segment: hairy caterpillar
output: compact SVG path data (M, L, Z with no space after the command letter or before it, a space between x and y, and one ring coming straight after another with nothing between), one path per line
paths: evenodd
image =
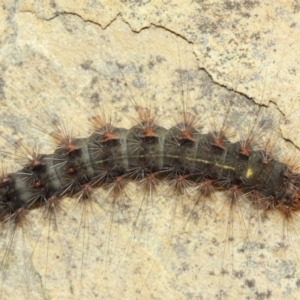
M149 58L148 56L146 60L147 63L141 63L143 60L139 59L137 61L140 63L134 64L128 67L128 61L131 61L132 51L127 59L127 63L116 68L114 67L114 62L111 69L106 66L102 67L106 71L104 73L110 72L107 80L107 92L111 86L115 84L113 92L105 96L105 76L101 76L101 66L96 65L102 61L105 61L101 55L104 55L102 51L98 60L97 57L94 57L93 60L85 60L82 57L80 62L76 60L76 55L69 61L69 66L80 66L80 79L66 77L66 80L62 74L61 77L56 79L56 81L52 81L51 71L56 74L55 68L59 68L59 63L56 60L53 69L46 67L46 64L39 64L39 69L31 67L31 62L36 58L39 62L44 62L45 60L42 55L40 57L33 55L30 48L27 51L22 52L25 57L22 58L22 69L26 74L22 74L22 72L13 72L21 78L15 77L16 82L22 82L27 77L32 79L30 84L24 85L23 89L15 92L15 97L27 99L23 102L26 109L28 118L32 118L34 112L34 108L41 107L29 101L35 101L27 96L30 85L34 79L39 77L39 74L42 74L42 84L39 82L37 86L40 86L40 91L35 91L38 95L37 102L41 102L48 98L52 99L48 92L44 92L44 87L47 86L49 90L56 90L60 86L63 87L63 91L65 88L66 94L61 97L65 100L60 102L67 108L64 109L55 107L53 113L60 109L63 111L64 118L72 124L72 119L76 116L76 121L74 126L82 127L83 123L86 122L86 115L81 107L75 106L75 114L74 111L70 112L68 116L68 108L72 106L72 100L68 101L72 92L69 91L75 90L79 99L82 97L85 100L84 103L86 107L86 99L89 99L90 105L89 111L94 111L93 101L100 101L102 105L107 105L107 110L112 110L108 103L113 103L115 107L113 111L115 111L116 117L114 118L125 128L130 128L134 122L123 117L127 112L130 116L134 117L133 107L129 107L128 98L130 95L127 94L134 89L130 88L130 91L127 87L122 88L124 82L119 70L121 68L127 82L131 82L134 87L137 87L137 94L143 86L141 78L145 80L147 84L145 89L140 93L145 95L134 95L134 99L139 98L139 96L143 96L143 98L153 99L155 95L160 100L164 97L160 96L160 93L166 89L166 86L172 85L172 95L177 95L177 101L171 101L173 98L167 97L164 100L162 105L157 105L158 108L157 115L158 120L162 123L166 117L177 118L177 112L183 109L180 103L182 102L182 91L188 92L183 97L187 97L184 100L192 110L198 111L198 114L201 111L205 119L207 115L207 120L210 116L211 118L213 111L219 111L221 115L226 111L226 101L224 101L226 97L230 99L234 97L238 98L235 102L236 104L232 109L235 121L246 116L240 116L242 106L246 107L246 114L250 114L247 117L248 122L246 124L249 129L252 125L250 125L252 116L252 120L255 120L255 114L257 112L257 108L248 100L241 98L238 95L230 93L226 89L215 90L209 86L215 86L211 81L210 84L207 84L210 80L209 77L204 73L199 72L195 65L187 70L186 75L188 79L181 82L182 71L178 72L178 66L170 70L170 74L173 73L174 79L171 76L164 75L167 78L165 86L163 81L158 86L155 84L156 72L166 72L175 61L171 55L170 60L165 60L169 49L166 49L166 53L160 53L160 55L154 55L155 51L152 52L153 56ZM46 275L48 284L48 289L51 290L50 296L45 294L41 288L41 294L37 294L37 298L45 297L55 298L55 293L66 293L66 286L72 286L75 290L75 295L79 297L81 294L88 299L92 294L95 297L106 297L102 295L112 295L117 298L120 292L124 292L122 287L128 285L123 283L126 282L127 272L127 261L132 265L128 267L132 271L130 274L137 274L135 278L128 279L129 287L125 294L129 298L133 291L137 298L139 295L138 291L136 291L135 286L132 282L139 282L141 288L146 280L148 272L151 270L152 265L154 269L150 272L155 277L157 273L155 271L165 272L172 277L170 279L165 279L164 284L160 285L159 281L149 283L148 279L145 288L142 291L145 292L145 289L160 294L166 293L166 289L175 282L179 275L174 273L163 270L163 264L153 264L153 257L155 257L158 252L156 247L164 247L164 230L161 236L154 234L159 227L167 226L168 227L169 215L172 217L177 214L172 214L170 204L173 200L167 194L168 191L162 193L167 195L166 200L163 204L159 200L160 199L159 193L152 198L155 200L153 205L153 212L149 209L143 213L156 214L156 217L152 219L156 221L152 225L154 233L151 230L144 232L141 228L141 249L147 245L151 249L142 259L136 258L139 257L133 247L137 244L134 242L134 245L131 244L128 246L127 238L122 246L118 246L117 243L122 243L122 235L126 231L131 235L132 222L135 222L136 216L140 204L139 197L131 195L134 193L134 185L127 191L127 195L124 195L124 198L136 199L138 203L130 206L135 208L132 214L129 211L125 211L123 220L121 215L119 220L116 222L123 223L117 226L116 232L114 230L109 234L109 238L116 241L116 246L110 246L107 248L116 249L113 254L110 254L110 257L113 257L112 260L113 267L111 269L113 272L111 274L106 270L106 280L100 277L103 277L103 268L99 268L99 265L103 267L106 264L105 260L109 260L110 265L110 258L105 257L109 251L106 250L107 246L105 245L99 248L95 247L102 255L92 255L85 247L93 248L93 238L88 243L84 238L83 230L78 231L81 234L82 239L76 238L78 225L82 219L80 219L81 214L79 213L83 211L79 209L79 212L77 211L79 223L71 220L74 218L75 220L76 210L69 210L69 215L66 216L62 214L59 218L60 222L57 227L59 228L59 231L49 235L46 233L51 224L46 226L45 243L46 245L51 245L51 239L56 237L56 243L46 253L41 250L35 250L31 258L32 248L34 248L37 243L37 247L44 243L41 240L37 243L38 238L44 223L43 218L37 217L37 226L28 226L36 230L35 239L30 250L30 246L28 250L27 257L25 257L26 263L32 259L35 260L33 265L40 266L42 270L45 262L45 256L49 261L52 254L54 257L59 257L53 269L47 271ZM65 273L60 270L73 269L62 259L64 251L61 251L59 243L61 238L67 245L62 247L64 249L69 247L70 251L66 251L66 256L71 256L73 258L71 260L72 263L79 260L81 262L77 265L78 274L72 276L72 274L62 281L59 281L55 284L55 288L50 289L49 285L52 281L48 274ZM100 234L100 239L98 238L98 242L102 240L106 241L109 224L110 224L110 214L108 208L108 214L98 209L98 218L103 219L97 223L98 225L90 230L100 233L103 230L103 234ZM5 122L10 122L3 132L5 132L6 136L14 135L6 130L10 130L7 127L15 126L15 131L17 131L20 135L24 133L24 136L30 127L34 126L29 122L28 127L22 128L24 123L19 120L17 123L12 121L14 117L15 119L23 119L13 114L10 121L7 117ZM137 73L134 69L142 71L147 66L150 69L157 65L158 62L162 64L160 68L154 67L153 76L137 76ZM175 298L187 297L189 292L187 279L185 291L180 289L172 292ZM206 282L202 280L191 280L192 283L190 289L193 293L196 285L202 286L201 294L208 295L203 291L206 285ZM114 261L118 261L115 257L124 256L124 253L121 252L127 247L131 249L127 250L126 257L124 258L125 262L119 265L117 272L113 263ZM198 228L202 232L209 229L211 236L216 229L215 237L221 235L218 233L218 226L214 227L212 223L207 227L200 226ZM170 40L172 35L168 35L165 37L167 39L170 50L175 48L175 56L178 61L177 41L176 43L171 43ZM76 290L76 285L67 281L72 281L75 276L80 279L80 281L84 288ZM195 92L193 90L196 85L202 96L205 94L210 96L199 103L199 99L203 97L197 97L198 91ZM178 256L187 262L189 262L188 257L190 254L184 251L179 251L180 255ZM4 287L6 292L7 285L18 277L9 277L4 281ZM215 250L212 251L223 253L223 246L219 244L214 245ZM189 203L186 201L184 205L189 213L193 206L193 202ZM263 290L263 287L256 283L257 290L268 295L267 289ZM12 88L5 89L5 100L13 97L9 97ZM135 273L136 269L142 268L142 283L137 280L140 277L139 273ZM171 121L169 122L167 120L163 126L170 129L172 124L176 123ZM46 137L41 136L43 134L38 130L36 139L41 139L45 141ZM221 268L220 262L222 259L214 267L216 273L220 272ZM66 232L72 231L72 239L68 246L68 238ZM80 136L87 136L86 132L81 134L81 128L74 129L74 132L78 132ZM30 287L30 284L38 285L39 281L35 278L27 285ZM174 221L174 226L181 228L177 216ZM186 59L188 62L181 62L181 66L192 64L190 59ZM85 261L92 260L93 266L91 270L90 267L87 267L87 262ZM215 294L219 284L217 283L214 286L211 293ZM216 97L216 103L208 105L207 102ZM8 68L8 72L11 71L11 68L19 68L18 63L21 65L19 61L11 68ZM91 211L88 218L93 224L94 218ZM122 96L128 100L120 106ZM74 24L72 24L72 18L67 19L71 28ZM115 61L115 57L108 59L108 64ZM102 270L100 272L101 276L95 276L96 270ZM87 272L93 274L92 279L87 278ZM147 41L149 44L154 44L154 42L148 37ZM151 262L147 263L147 256L152 256ZM41 153L53 153L53 150L50 149ZM247 292L255 294L257 292L249 287L250 291ZM128 260L128 252L135 251ZM24 260L20 254L17 257L20 262ZM101 263L97 265L94 261L97 257ZM39 114L44 114L43 110L34 113L38 116ZM37 253L40 253L40 256L43 260L36 259ZM74 247L76 241L81 241L78 247ZM197 258L201 249L197 249L195 255ZM27 264L24 269L29 273L30 269ZM101 292L99 286L104 286L105 292ZM65 225L69 219L70 224L74 224L74 226ZM187 269L183 265L180 271L182 272ZM53 21L56 22L56 26L60 26L59 20ZM19 277L20 280L26 276L26 273ZM82 221L87 228L88 221ZM196 246L197 238L191 244ZM38 277L42 277L45 272L42 271ZM215 276L218 281L221 276L218 274ZM222 223L227 228L227 220ZM80 271L81 266L86 269L83 272ZM294 273L287 269L286 274ZM101 93L99 93L99 86L101 82ZM116 286L122 286L115 292ZM226 238L224 239L227 246L229 244ZM172 257L176 260L178 258L175 254ZM293 283L295 283L296 275L293 277ZM96 30L91 25L90 30ZM190 246L180 246L188 249ZM234 260L229 260L235 264L237 262ZM44 107L48 108L45 103L42 103ZM181 49L187 50L185 45ZM276 112L272 113L275 119ZM259 252L259 250L254 250L253 253ZM134 263L133 257L138 260ZM205 261L202 262L201 266L205 265ZM74 54L79 52L74 49ZM254 285L249 281L249 286ZM186 218L182 218L184 224ZM243 243L245 241L245 237L242 238ZM8 113L5 109L4 115ZM122 232L117 235L118 230ZM18 166L15 171L21 168ZM22 246L22 239L19 240ZM228 219L228 214L224 214ZM172 262L168 261L172 267ZM118 53L114 56L119 57ZM68 35L69 38L75 38ZM116 43L113 43L115 49ZM107 96L108 99L102 99ZM18 104L23 105L19 101ZM186 213L186 217L190 214ZM91 76L92 73L96 76ZM101 229L96 227L101 226ZM203 274L208 274L204 271ZM146 218L143 220L147 222ZM145 236L142 235L146 232ZM183 201L183 198L179 200ZM245 230L242 230L243 234ZM27 246L25 245L25 251ZM81 255L84 252L84 256ZM12 270L11 274L14 274ZM97 291L93 294L93 291ZM236 237L238 234L234 235ZM281 237L278 238L279 241ZM183 280L184 283L186 279ZM30 233L27 233L30 236Z

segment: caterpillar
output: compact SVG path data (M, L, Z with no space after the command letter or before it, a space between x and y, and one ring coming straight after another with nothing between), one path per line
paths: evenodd
M214 145L218 136L217 131L210 133L201 132L196 121L193 121L193 114L185 114L186 118L171 129L176 122L169 122L170 124L162 119L172 119L172 116L177 117L177 111L182 111L182 97L185 97L184 101L197 116L203 115L199 122L209 118L215 110L222 115L226 111L226 98L237 98L231 110L234 119L237 123L246 116L242 115L241 108L246 107L247 120L256 120L257 107L248 99L215 85L204 71L199 71L193 55L190 56L181 65L194 65L186 71L184 83L181 83L183 71L178 66L171 69L170 67L175 62L167 55L170 49L175 49L178 60L178 53L177 53L178 42L171 42L172 35L156 29L168 42L167 44L166 53L156 53L153 51L150 57L146 57L146 63L142 63L142 57L138 64L127 65L132 58L132 52L129 52L126 62L115 68L115 63L110 62L115 61L115 57L108 57L106 64L109 66L104 66L102 55L106 52L101 48L101 55L93 57L92 61L82 57L77 61L75 56L67 64L61 64L56 60L50 69L45 63L47 61L43 55L34 54L30 48L22 48L23 57L12 66L6 66L7 68L3 74L11 72L15 75L15 82L24 82L24 78L27 77L32 79L29 81L20 89L5 87L5 98L10 99L14 97L25 99L24 101L17 102L18 107L25 106L26 118L33 118L34 110L41 107L35 104L52 98L50 94L44 92L45 86L54 92L59 86L67 93L60 98L65 101L59 101L66 108L54 107L53 113L60 113L64 116L64 120L73 120L75 115L77 127L81 127L86 117L84 111L81 106L77 107L74 105L70 90L81 91L76 98L83 98L82 102L84 107L90 102L90 111L95 110L95 102L100 102L105 111L100 112L101 116L110 115L106 112L113 110L107 105L114 104L115 118L123 129L119 130L119 125L108 128L106 124L111 124L109 120L103 117L98 126L93 128L94 133L90 132L90 136L100 136L99 127L112 130L114 134L116 131L123 133L119 136L106 136L106 142L112 147L115 142L117 145L114 150L119 151L122 149L123 153L120 161L121 166L125 160L125 165L134 158L132 154L134 147L129 143L136 138L136 132L142 130L145 136L145 128L148 122L147 138L144 137L144 143L151 146L156 141L156 149L159 148L158 154L152 157L166 157L160 162L163 166L155 172L152 169L144 172L149 174L157 173L157 177L152 177L155 182L166 178L174 179L168 182L174 183L177 188L177 193L170 196L167 194L168 187L162 191L158 190L151 197L150 202L153 201L152 210L143 211L144 214L156 214L155 224L149 225L155 228L153 234L150 229L148 233L141 229L141 236L138 241L127 242L127 237L124 245L118 247L118 243L121 243L124 232L128 231L131 236L132 223L140 221L140 218L137 219L137 211L144 208L144 205L142 207L132 201L144 196L143 192L134 198L132 195L134 190L140 188L138 181L133 180L135 177L128 175L128 168L123 168L121 179L130 179L134 181L132 184L130 181L123 193L121 189L111 189L116 184L116 176L102 177L102 179L94 183L95 187L99 184L99 192L101 196L103 207L99 208L86 206L86 208L76 210L78 203L72 209L68 209L67 214L64 214L64 208L56 217L46 217L42 210L42 215L24 225L25 236L33 236L33 240L29 246L21 234L18 238L14 237L12 241L13 248L10 247L11 238L8 235L12 232L7 231L7 236L4 235L4 258L8 258L10 261L1 265L5 267L2 292L2 298L9 297L5 294L13 281L19 282L22 280L26 282L25 289L36 293L34 295L37 298L55 298L57 294L64 295L69 288L73 297L97 298L113 297L116 298L123 292L127 298L134 294L136 298L143 297L139 293L146 293L147 289L158 297L161 297L177 280L181 282L174 291L171 291L173 298L188 298L190 294L194 298L200 295L208 298L208 295L214 295L223 289L223 283L219 289L219 283L214 283L211 292L205 290L207 285L206 281L208 274L219 280L221 276L219 273L224 270L226 276L226 269L224 265L221 267L219 262L213 267L212 260L217 260L219 250L222 255L224 244L211 240L209 234L216 238L222 233L218 232L218 227L225 227L225 232L230 226L227 219L221 219L227 217L231 223L235 217L229 217L229 214L221 215L219 221L214 214L212 208L200 207L200 204L193 210L195 204L192 200L198 199L195 195L188 199L190 195L181 195L185 190L184 184L188 184L192 190L198 186L194 185L197 180L201 183L201 178L211 179L211 182L215 180L215 185L210 186L215 188L221 188L221 182L218 182L217 178L210 174L202 175L198 177L189 170L192 168L182 169L179 168L179 173L168 173L167 169L171 167L177 158L177 164L183 164L177 153L169 156L173 150L164 140L173 142L177 140L173 136L186 127L188 129L183 139L182 134L177 141L182 149L192 148L195 157L198 155L198 159L190 158L191 154L185 156L186 162L196 164L196 162L209 166L207 171L220 174L228 166L228 170L236 171L236 167L232 166L232 160L228 164L221 160L218 164L212 162L215 157L235 155L237 165L244 163L243 156L246 162L256 157L262 159L262 157L266 157L265 165L259 159L255 165L254 163L241 168L241 172L251 171L253 167L263 169L264 166L267 166L264 170L268 170L271 175L270 178L275 179L281 182L281 186L277 192L259 177L257 187L263 190L266 194L263 194L266 197L274 192L276 196L259 201L255 200L254 202L263 206L263 211L266 210L266 206L272 205L286 213L283 215L287 216L290 209L295 206L287 205L287 200L295 192L293 200L297 199L295 196L297 192L297 173L292 172L286 163L282 163L278 159L271 159L264 151L252 150L249 144L245 149L252 154L240 153L232 150L233 148L240 150L243 143L231 138L225 138L226 134L220 138L218 145ZM62 185L58 185L52 189L45 189L44 191L52 191L59 200L68 194L76 194L82 190L80 185L87 185L94 176L92 174L88 179L85 163L84 166L79 168L69 165L65 172L50 170L49 165L58 160L81 163L83 161L77 157L68 157L82 151L82 146L88 147L88 139L72 139L69 147L77 143L82 145L73 147L73 151L70 151L72 147L66 153L62 143L54 152L50 149L43 152L37 151L37 153L49 153L39 158L43 163L37 161L33 163L38 165L26 164L25 169L22 169L26 173L34 171L36 176L32 182L25 184L23 178L34 178L20 172L21 168L19 166L9 175L10 181L2 182L3 200L2 202L7 203L7 190L11 190L11 184L17 177L19 186L17 190L23 189L23 192L19 194L23 197L28 197L25 193L34 193L35 202L44 198L40 192L37 197L36 191L39 191L42 187L53 184L53 179L56 175L58 179L65 176L73 177L76 172L83 170L79 181L74 181L78 184L72 185L72 193L62 189ZM158 247L164 248L166 242L163 233L160 232L161 236L154 234L158 228L168 226L168 215L174 218L174 225L180 228L180 222L184 223L186 218L178 221L177 212L169 212L173 202L182 202L183 210L189 211L185 215L187 218L192 210L197 224L192 228L197 230L203 235L193 239L193 242L175 243L173 254L167 258L172 273L168 269L168 265L164 271L162 263L159 263L159 251L156 249ZM134 98L160 98L159 93L166 89L166 85L172 85L172 95L177 95L177 101L167 97L162 105L157 105L158 109L156 112L157 123L153 121L151 114L149 115L147 110L139 110L140 125L132 127L133 125L123 117L126 114L134 116L133 107L129 108L128 97L131 98L132 88L121 86L124 84L123 76L120 76L120 68L127 82L131 82L138 92L143 86L141 76L136 76L136 69L142 72L143 69L153 69L152 75L148 77L146 75L147 88L153 86L153 93L147 89L146 94L137 96L135 94ZM2 120L8 125L2 129L6 142L10 141L9 136L14 136L14 131L25 136L27 129L33 127L36 122L27 122L27 127L24 127L24 117L22 123L17 113L4 109ZM241 291L242 289L241 285L245 286L245 294L259 295L257 297L267 297L271 293L273 296L278 290L271 292L252 278L260 277L247 276L240 271L233 273ZM297 286L297 264L294 267L291 261L287 263L283 260L278 263L278 268L288 279L286 293L290 284L292 286ZM52 73L55 74L56 64L64 65L65 68L76 66L80 68L80 79L70 78L63 73L57 78L53 79ZM194 268L190 274L201 273L201 278L196 280L187 276L187 278L182 278L182 273L187 272L187 269L190 264ZM248 181L234 176L231 183L236 181L236 187L244 187L244 192L254 189L243 185ZM125 212L111 213L110 210L118 210L120 207L112 206L111 199L118 199L123 204ZM167 74L173 73L173 75L165 75L166 82L160 82L159 89L154 80L155 80L158 71ZM37 100L27 97L31 85L40 87L39 91L35 91ZM206 256L207 262L202 259L201 265L189 263L192 261L188 257L195 256L197 261L201 254ZM156 274L168 273L167 279L162 279L163 284L158 281L151 282ZM18 260L21 265L23 261L24 266L21 269L24 269L23 274L18 274L18 269L14 269L13 261ZM125 262L114 265L115 257L124 256L124 246L126 250ZM254 254L266 251L253 243L249 245L255 249L250 253ZM66 247L70 251L71 263L65 263L64 256ZM200 247L203 243L208 243L209 240L214 249L209 249L209 253ZM61 281L54 283L54 287L48 287L54 281L51 276L58 278L60 273L63 273ZM178 269L172 263L172 259L185 262ZM23 249L15 256L6 255L5 251L13 252L19 248ZM45 141L44 133L38 130L36 139ZM78 288L72 281L79 277L82 288ZM134 248L139 245L138 250L142 251L142 259L139 259ZM113 263L112 270L103 270L103 265ZM229 244L229 235L221 237L227 247ZM236 253L233 259L231 256L230 263L236 264L239 253ZM39 274L26 282L27 273ZM201 94L201 97L193 96L195 93L194 88L196 85ZM111 240L115 241L115 249L113 254L108 254L112 247ZM47 278L47 294L42 288L44 279ZM272 170L280 168L288 173L283 175ZM35 214L38 216L39 210L33 210L28 213L28 217ZM249 266L247 266L250 270L251 264L257 265L255 259L249 259ZM69 28L74 26L72 18L67 18ZM31 65L32 61L39 61L39 69ZM197 154L201 147L205 149L207 154ZM231 285L227 292L229 295L223 295L229 297L234 289ZM35 113L37 118L39 114L48 115L40 109ZM160 201L160 194L166 195L166 202ZM94 153L91 151L86 156L89 159L99 152ZM60 20L54 20L55 26L61 27ZM108 80L102 73L103 69L109 73ZM213 274L210 269L207 269L207 265L215 269L217 274ZM38 251L44 240L46 246L43 250ZM127 279L127 272L129 270L134 278ZM115 197L106 197L106 192L111 196L111 190L115 193ZM6 210L6 218L2 210L2 221L8 220ZM196 294L196 286L201 286L200 294ZM235 209L240 210L239 204L229 211L233 213ZM267 266L266 257L258 256ZM68 114L69 107L75 108L76 111ZM187 91L188 96L181 96L182 90ZM113 91L106 96L108 99L103 99L106 91ZM22 298L24 290L17 290L20 293L19 298ZM208 104L213 98L217 98L214 104ZM119 139L122 138L123 148L118 144ZM86 192L86 194L82 192L82 200L90 193ZM126 285L124 282L127 282L129 287L125 292L123 289ZM123 97L127 99L125 104L120 104ZM194 252L190 249L192 245L198 249ZM136 160L143 160L143 156L135 157ZM147 43L154 44L149 36ZM178 47L187 50L186 44ZM115 221L118 225L115 231L113 225ZM57 261L51 266L47 261ZM76 268L73 268L76 261L80 261ZM68 276L65 276L64 269L68 269ZM297 214L292 217L295 222L297 221ZM70 241L67 233L71 233L72 240ZM85 237L85 232L91 240L88 241ZM88 261L92 261L92 266L87 266ZM253 218L259 224L260 218ZM80 132L81 128L76 128L75 132ZM5 156L10 151L2 151ZM98 158L93 162L93 165L98 163ZM239 239L234 231L234 239ZM138 290L132 282L137 282ZM146 217L143 220L145 223L149 222ZM69 39L74 39L71 35L67 35ZM132 136L128 138L128 129ZM297 201L291 201L293 205L297 204ZM205 231L211 232L205 237ZM38 77L41 82L34 82ZM201 214L208 214L204 219ZM281 232L274 230L274 235ZM211 195L208 192L204 192L207 196ZM108 207L106 212L101 209ZM110 241L106 242L107 234ZM229 186L226 186L227 191L230 191ZM42 205L48 201L42 200ZM217 207L220 202L214 202ZM247 233L247 230L242 230L242 233ZM242 242L248 238L242 237ZM205 93L210 97L204 98ZM81 199L78 195L74 199ZM142 276L138 272L141 268ZM246 124L249 129L252 125ZM44 175L51 176L45 179ZM91 248L96 249L97 251L91 251ZM19 71L20 65L23 73ZM65 178L67 184L70 180ZM88 28L89 30L95 30L94 28ZM74 53L80 53L74 49ZM254 178L248 174L248 178ZM148 252L142 249L150 249ZM279 277L285 277L279 273ZM100 46L94 45L95 49ZM9 85L7 80L3 81ZM48 222L57 224L46 224ZM276 112L273 112L274 119ZM106 40L102 37L102 42ZM166 73L169 68L170 73ZM52 243L52 239L57 241ZM78 243L83 245L73 245ZM213 259L209 259L215 254ZM116 288L119 284L121 288ZM263 220L261 226L264 226ZM78 227L82 225L83 229ZM153 257L156 257L153 263ZM147 277L149 271L150 277ZM9 132L10 128L14 129ZM226 209L223 207L219 210ZM276 216L272 218L276 220ZM122 232L118 235L118 231ZM194 236L190 233L190 237ZM30 261L34 261L31 265ZM274 288L274 284L270 284ZM118 58L119 54L115 55ZM284 185L283 180L286 180ZM269 189L266 191L263 188ZM212 281L209 284L211 287ZM60 244L67 244L62 246ZM218 260L225 261L225 259ZM45 270L40 272L38 270Z
M16 220L27 210L37 205L42 206L47 202L55 202L65 196L72 196L79 193L79 198L89 198L93 187L100 187L108 189L118 196L121 191L126 179L141 182L148 190L155 189L155 182L159 180L174 180L174 189L181 194L189 183L199 187L201 195L209 196L212 189L216 188L230 190L232 201L237 198L239 191L258 197L254 202L259 202L264 199L262 207L279 209L287 217L291 217L293 212L298 210L298 196L299 174L294 172L289 166L276 160L263 150L252 150L252 136L235 143L230 142L225 135L224 129L206 134L201 134L195 126L197 116L188 114L184 111L183 119L169 130L156 124L155 120L148 110L138 107L139 123L128 130L123 128L114 127L111 122L101 118L94 120L98 127L89 138L74 138L68 134L58 137L61 141L53 154L48 155L35 153L29 157L29 161L24 168L15 173L11 173L3 178L1 187L2 205L1 217L2 221L13 216Z

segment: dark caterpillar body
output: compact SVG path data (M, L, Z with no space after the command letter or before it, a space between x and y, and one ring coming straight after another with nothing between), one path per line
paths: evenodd
M0 215L1 221L16 219L26 211L37 206L42 206L58 200L63 197L81 194L85 198L89 198L91 189L98 187L110 188L116 198L128 180L143 180L148 186L153 185L159 180L169 180L174 181L175 190L181 194L184 190L186 181L192 182L196 186L205 182L218 189L230 191L231 197L235 199L238 194L252 195L253 204L265 210L270 209L279 209L286 216L299 209L299 196L300 174L294 173L289 166L273 158L264 150L253 150L249 143L242 141L233 143L228 140L222 131L203 134L192 126L195 122L195 117L187 119L185 114L184 121L168 130L156 124L146 110L139 109L140 123L128 130L123 128L117 128L102 120L98 122L99 128L88 138L71 138L67 136L63 138L53 155L37 154L29 157L29 161L21 171L4 176L0 185L1 201ZM200 192L207 196L208 192L200 189Z

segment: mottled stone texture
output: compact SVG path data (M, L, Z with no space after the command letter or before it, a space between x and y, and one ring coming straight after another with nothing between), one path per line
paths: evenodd
M112 114L116 124L128 128L135 123L134 105L152 105L159 123L168 128L174 124L182 108L182 102L198 115L205 131L212 123L221 122L229 102L233 103L230 114L231 124L236 133L252 126L260 109L260 118L266 121L276 150L281 148L282 158L293 156L300 144L298 129L300 109L299 94L299 5L295 2L273 1L82 1L7 1L0 6L0 107L2 153L5 169L16 170L21 168L10 160L16 158L6 152L16 152L10 143L26 143L31 147L39 142L43 153L53 153L53 139L48 136L55 128L50 119L57 116L72 128L75 136L86 136L94 130L88 121L94 113ZM1 264L7 265L1 299L165 299L285 299L298 299L300 283L298 221L282 224L280 216L275 214L264 217L255 212L250 213L247 205L237 205L230 214L223 195L199 202L191 190L188 195L174 196L167 185L149 197L144 197L138 187L130 185L120 199L122 206L113 206L111 197L107 197L107 191L98 191L96 198L101 205L84 206L72 199L65 199L56 217L47 218L47 212L30 211L23 240L21 230L17 230L8 259ZM0 243L1 260L9 242L7 233L3 230ZM293 143L284 142L282 135ZM259 109L258 104L269 105Z

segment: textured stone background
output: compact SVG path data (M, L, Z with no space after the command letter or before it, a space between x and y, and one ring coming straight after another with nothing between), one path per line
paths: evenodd
M183 103L200 117L205 131L212 120L222 121L229 102L233 101L230 117L236 132L253 124L261 103L267 106L260 109L260 118L268 120L266 139L272 134L273 142L280 151L282 159L297 156L300 139L298 120L299 110L299 15L300 7L296 2L264 1L124 1L52 1L6 1L0 7L1 71L0 89L1 95L1 128L4 169L15 170L21 167L15 163L15 156L8 153L20 151L22 142L29 146L39 143L43 153L51 153L54 147L53 140L46 134L53 131L52 118L57 116L71 127L76 136L87 136L92 130L87 120L100 109L113 116L117 125L128 128L135 122L134 103L153 106L159 124L169 128L177 120ZM18 229L10 247L10 232L2 231L1 244L1 263L5 279L2 285L2 299L121 299L268 299L298 299L300 279L299 263L299 221L283 225L279 215L270 215L264 220L241 204L230 213L222 195L202 205L198 205L189 219L196 197L192 190L188 196L177 197L171 194L168 187L163 187L150 199L145 198L135 185L130 184L121 200L129 204L127 209L115 208L112 213L111 197L99 190L97 196L101 205L81 206L71 199L62 200L62 210L57 213L56 226L39 212L30 212L24 234ZM9 144L17 142L19 147L17 151ZM142 202L142 212L136 217Z

